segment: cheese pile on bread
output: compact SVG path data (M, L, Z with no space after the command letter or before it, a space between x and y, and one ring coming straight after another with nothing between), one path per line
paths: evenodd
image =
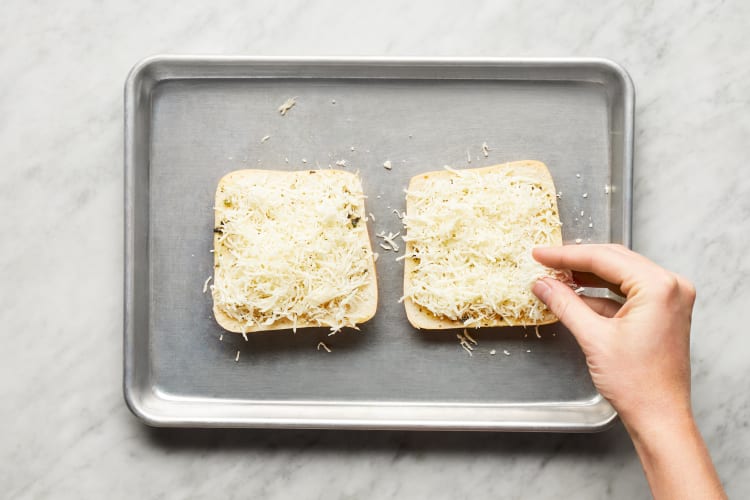
M375 268L366 222L364 196L360 179L354 174L336 170L309 170L293 172L258 170L239 170L226 175L219 181L215 200L213 309L216 320L223 328L237 333L325 326L335 332L345 327L355 327L373 316L377 306L377 289Z
M532 258L531 251L536 246L562 246L561 225L559 218L554 184L546 165L537 161L519 161L490 167L457 171L452 169L422 174L412 178L407 191L407 208L404 223L407 229L404 286L404 300L408 319L413 326L427 329L548 324L558 320L531 291L534 282L542 276L559 276L557 272L541 265Z

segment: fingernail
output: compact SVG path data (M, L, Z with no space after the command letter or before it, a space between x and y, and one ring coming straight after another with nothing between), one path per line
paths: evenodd
M545 281L540 279L535 282L532 288L533 293L541 300L546 303L548 297L551 292L551 288Z

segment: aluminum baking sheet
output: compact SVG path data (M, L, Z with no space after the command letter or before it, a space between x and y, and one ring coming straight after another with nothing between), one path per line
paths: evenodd
M437 333L414 330L409 324L401 304L403 267L394 253L380 250L374 232L400 230L400 221L392 211L405 209L403 189L412 175L450 165L457 168L486 166L511 160L534 159L546 162L561 194L559 202L565 242L630 242L633 117L634 90L625 70L610 61L598 59L285 59L230 57L158 56L137 63L127 79L125 95L125 257L124 394L130 409L148 424L160 426L196 426L593 431L604 429L617 414L594 389L581 352L570 333L559 324L541 327L539 339L532 328L487 329L474 333L479 343L471 357L459 347L454 331ZM231 170L249 168L291 170L328 167L341 160L363 178L374 248L378 251L379 308L375 317L358 331L346 331L331 337L322 329L253 334L246 343L239 335L224 332L212 318L210 294L201 293L205 279L212 274L212 203L218 179ZM290 96L298 103L285 117L276 110ZM315 349L323 340L333 352ZM482 153L482 143L490 147L487 158ZM382 167L389 159L393 170Z

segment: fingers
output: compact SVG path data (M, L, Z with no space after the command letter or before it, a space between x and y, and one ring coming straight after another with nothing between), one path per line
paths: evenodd
M608 282L619 287L626 295L635 283L648 280L655 270L661 269L647 259L619 245L605 245L591 244L589 245L570 245L559 247L540 247L533 250L533 257L542 264L549 267L591 273Z
M597 297L580 296L584 303L588 306L595 312L600 315L607 318L613 318L623 305L621 304L609 299Z
M549 308L558 318L574 335L580 343L584 343L590 334L600 329L605 319L589 307L570 287L551 278L545 278L535 283L532 290Z

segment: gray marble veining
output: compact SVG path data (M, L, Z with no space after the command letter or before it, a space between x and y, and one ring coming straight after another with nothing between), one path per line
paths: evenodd
M0 271L5 283L0 292L0 425L0 485L7 498L463 498L647 498L648 488L629 439L620 425L599 435L534 435L222 430L161 430L145 428L126 409L121 395L122 211L122 87L127 71L139 58L156 53L209 53L273 55L605 56L622 63L630 72L637 88L634 248L696 282L699 294L693 329L693 396L698 421L731 498L749 497L750 446L748 377L750 338L744 333L750 262L747 257L750 180L744 164L750 136L750 45L745 37L750 3L741 1L603 1L594 7L575 2L387 2L149 2L24 2L5 2L0 22L0 148L2 163L0 181Z

